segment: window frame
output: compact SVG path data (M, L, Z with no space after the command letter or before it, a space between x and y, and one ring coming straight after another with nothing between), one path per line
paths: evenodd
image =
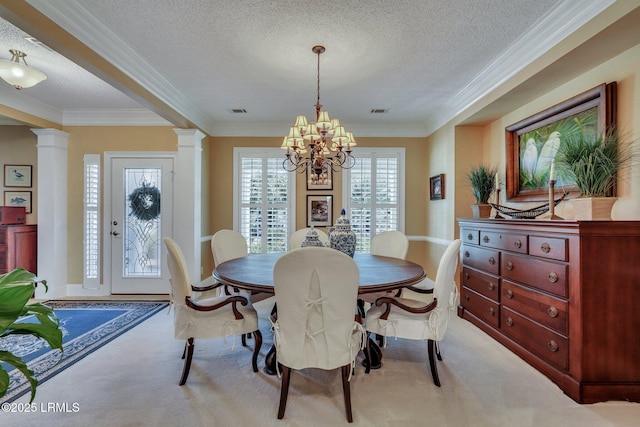
M264 160L263 165L263 177L265 174L268 166L266 160L272 158L279 160L280 168L284 157L283 152L280 148L238 147L234 147L233 156L234 156L233 169L233 229L240 232L242 206L240 194L242 167L242 159L247 158L261 158ZM287 224L287 229L285 245L288 249L288 240L291 234L295 231L296 219L296 174L292 172L288 172L287 189L287 196L288 201L287 206L288 213ZM261 247L264 254L266 252L267 244L267 234L262 232ZM267 207L266 186L263 181L262 191L263 209ZM248 243L249 250L251 253L250 236L244 236Z
M405 227L405 148L401 147L371 148L357 147L353 150L353 154L356 159L372 158L372 195L375 190L375 181L376 171L373 162L379 158L398 158L398 190L397 210L397 230L404 233ZM351 198L351 169L343 169L342 192L342 205L349 217L353 204ZM372 197L371 203L366 206L371 206L372 221L369 239L372 239L376 233L376 227L375 212L377 205L375 197Z

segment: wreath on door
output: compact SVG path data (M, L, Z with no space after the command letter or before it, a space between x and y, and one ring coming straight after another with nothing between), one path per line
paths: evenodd
M142 185L131 192L128 197L130 204L131 211L130 215L140 220L149 221L157 218L160 214L160 192L157 187L144 182Z

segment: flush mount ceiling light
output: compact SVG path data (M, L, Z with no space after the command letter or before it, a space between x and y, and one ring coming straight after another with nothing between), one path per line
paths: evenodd
M0 77L13 86L18 90L34 86L47 78L45 74L35 68L28 65L25 60L26 54L18 50L12 49L8 51L12 54L12 60L0 60ZM19 63L21 58L23 63Z
M296 171L302 173L309 169L311 170L310 179L314 184L329 184L329 178L328 169L338 172L340 168L347 169L354 166L355 160L351 153L351 148L357 145L352 132L347 132L336 118L330 119L327 111L321 111L320 96L320 56L326 49L322 46L314 46L311 51L317 55L317 101L315 105L316 115L316 121L308 123L304 115L297 116L295 123L284 138L281 148L286 150L286 157L283 163L284 169L290 172Z

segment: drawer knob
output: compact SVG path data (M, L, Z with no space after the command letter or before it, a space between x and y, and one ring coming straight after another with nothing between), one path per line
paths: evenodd
M557 308L553 306L550 306L548 309L548 315L553 318L555 318L558 316L559 312Z
M465 257L468 258L470 257L470 253L467 251L465 251L464 254Z
M490 307L489 310L489 314L492 316L494 316L495 311L493 307Z
M519 249L520 248L522 247L522 242L520 240L516 240L514 243L514 246Z
M509 316L506 320L506 324L509 326L513 326L513 322L514 323L512 318L510 317Z
M551 352L556 352L559 350L559 346L558 345L554 340L550 340L548 344L548 347Z
M470 299L470 298L469 294L465 294L465 301L469 301Z
M488 287L489 291L493 291L495 288L495 284L491 282L488 282Z
M486 244L487 243L490 241L489 237L485 235L483 238L483 240Z
M490 257L488 261L491 265L494 265L496 262L494 258L492 257Z
M558 280L558 275L556 273L552 272L548 274L548 280L552 283L556 283Z
M468 241L469 240L473 240L473 234L469 233L467 236Z
M464 272L464 277L467 281L470 277L470 276L468 272Z
M506 269L510 271L513 270L514 266L512 262L510 261L506 263Z
M511 289L507 289L505 293L505 296L510 299L514 298L513 297L513 291Z
M551 248L550 249L550 245L547 243L543 243L541 246L541 248L542 252L547 253L549 253Z

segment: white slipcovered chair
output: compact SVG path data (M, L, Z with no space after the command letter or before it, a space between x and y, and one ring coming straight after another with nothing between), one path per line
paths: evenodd
M305 239L311 227L306 227L308 228L303 228L296 231L292 234L289 240L289 250L300 248L302 243ZM328 235L325 232L314 227L314 229L317 233L319 239L322 243L326 245L329 241Z
M252 359L252 365L254 372L258 372L257 359L262 342L262 337L258 327L258 316L250 301L245 297L237 294L230 296L224 295L201 299L195 302L192 298L192 290L184 256L180 248L173 239L166 236L163 240L167 249L167 261L171 276L171 300L174 310L174 333L176 339L186 339L185 347L182 357L185 361L182 375L179 385L185 384L189 373L194 349L194 340L247 334L252 333L254 337L255 343Z
M448 246L440 260L436 276L433 294L433 299L430 303L406 298L380 297L366 314L366 326L367 334L372 333L390 337L427 341L430 368L435 385L440 386L434 354L436 343L443 339L447 329L450 317L455 310L457 302L457 291L454 276L459 258L461 239L456 239Z
M278 307L277 319L273 325L278 371L282 378L281 393L278 418L282 419L285 412L291 373L291 369L316 368L327 370L341 368L346 415L349 422L352 422L352 415L349 383L356 356L363 347L364 329L353 319L359 283L359 268L351 257L334 249L322 247L304 247L287 252L276 263L273 271L275 296Z

